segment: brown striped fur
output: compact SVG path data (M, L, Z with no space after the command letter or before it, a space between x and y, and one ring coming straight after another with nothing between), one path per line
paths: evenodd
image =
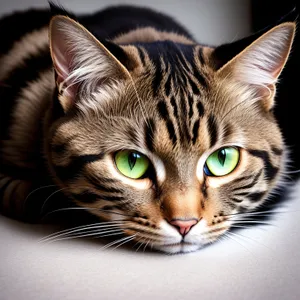
M154 248L172 253L193 251L217 239L235 222L231 216L242 211L252 211L262 205L282 180L286 165L286 152L281 134L271 110L274 101L276 80L287 59L293 38L295 24L286 23L272 29L238 55L216 69L216 58L212 56L215 48L201 46L183 35L147 27L136 29L107 40L108 44L100 42L82 26L67 17L57 16L52 19L50 27L50 50L55 72L50 67L40 72L35 79L22 88L16 99L9 125L8 138L1 139L1 161L0 188L2 192L2 211L6 214L25 219L27 198L34 189L53 182L74 203L102 219L128 221L119 226L126 235L136 235L136 241L143 243L150 242ZM274 82L264 82L259 86L247 83L247 75L238 73L252 63L247 53L263 51L259 43L262 39L272 56L272 46L268 44L268 37L274 32L284 46L274 50L280 59L275 71ZM13 68L23 63L25 58L36 54L40 48L49 47L47 40L48 31L43 27L23 36L8 52L0 57L0 79L3 90ZM114 153L123 149L131 149L143 153L150 159L155 177L134 180L124 176L115 168ZM240 158L238 166L230 174L220 177L207 176L202 170L208 156L219 148L232 145L239 148ZM197 220L197 225L183 238L175 227L170 224L172 220L190 220ZM87 71L79 64L101 61L105 68L101 72L96 68ZM65 60L69 60L69 74L62 73L59 52L66 53ZM153 47L170 47L166 53L153 53ZM45 199L38 199L37 206L43 206ZM78 70L77 77L69 76ZM17 170L24 170L24 175L20 175Z

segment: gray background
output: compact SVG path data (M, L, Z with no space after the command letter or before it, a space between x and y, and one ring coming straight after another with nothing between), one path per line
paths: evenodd
M300 248L299 244L300 234L298 222L300 209L300 181L295 186L285 205L279 209L280 213L270 221L274 226L260 226L235 232L238 236L232 236L192 254L172 256L141 251L137 253L127 248L106 251L100 250L104 242L92 240L67 240L50 244L38 244L37 240L54 231L53 226L30 225L17 222L0 216L0 300L19 299L32 299L36 300L51 299L172 299L279 299L300 299ZM232 41L249 33L250 29L250 10L249 1L238 0L172 1L168 0L154 1L60 1L67 8L75 12L90 12L110 4L129 3L145 5L167 12L182 22L202 43L215 44ZM0 2L0 14L30 7L43 7L47 5L45 1L31 0L11 0Z
M126 4L141 5L153 8L167 13L173 16L186 26L194 35L201 42L209 44L218 44L223 42L232 41L237 38L247 35L250 29L250 1L246 0L189 0L185 1L175 0L151 0L153 1L141 0L132 1L126 0L122 1L114 0L62 0L58 2L66 8L72 11L80 13L96 11L109 5ZM9 13L17 9L25 9L29 7L43 7L47 6L47 0L10 0L6 1L0 0L0 13ZM57 3L58 1L52 1Z

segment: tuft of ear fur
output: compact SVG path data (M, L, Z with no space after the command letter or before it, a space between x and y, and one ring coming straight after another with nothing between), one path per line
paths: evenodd
M61 15L66 16L74 20L77 20L76 16L72 13L69 11L65 9L63 5L57 2L56 4L54 1L48 1L50 10L51 17L53 17L57 15Z
M291 23L287 22L277 26L265 33L253 42L241 52L223 66L216 72L223 76L231 76L236 80L250 86L254 87L256 95L264 99L264 107L268 110L272 108L275 94L275 85L280 74L285 65L290 52L295 32L295 23Z
M116 81L128 77L128 71L108 49L101 43L86 29L81 25L68 17L62 16L56 16L51 19L49 31L50 49L52 59L56 75L56 82L59 93L59 100L65 112L66 112L72 107L76 100L77 95L81 93L86 93L91 94L102 86L109 84L112 80Z

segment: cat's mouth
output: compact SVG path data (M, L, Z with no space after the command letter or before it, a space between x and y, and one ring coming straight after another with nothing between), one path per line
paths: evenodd
M200 247L201 249L202 245L183 241L182 241L178 243L173 243L160 245L156 245L155 248L161 251L166 252L171 254L175 254L192 252L197 251Z
M183 245L187 246L196 245L193 243L182 241L178 243L166 244L162 245L165 247L174 247L183 246Z

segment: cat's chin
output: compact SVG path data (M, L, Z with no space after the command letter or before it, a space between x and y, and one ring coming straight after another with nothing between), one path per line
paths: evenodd
M156 250L171 254L189 253L192 252L196 251L203 247L203 245L201 244L180 243L179 243L177 244L173 244L159 245L155 245L152 247L156 249Z

